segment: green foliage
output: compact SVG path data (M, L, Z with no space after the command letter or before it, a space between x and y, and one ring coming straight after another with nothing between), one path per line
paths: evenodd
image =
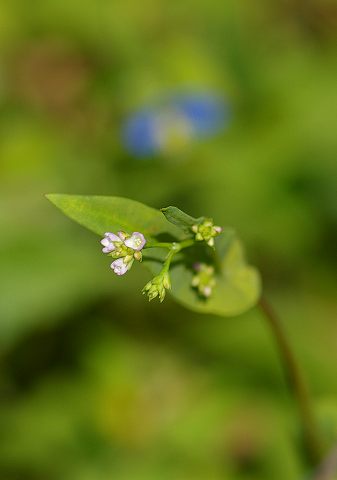
M280 310L299 359L310 382L331 445L337 442L336 264L334 250L336 243L336 111L337 45L333 19L333 0L311 0L302 16L298 2L253 2L134 0L95 3L76 0L1 0L0 31L1 78L0 83L0 304L1 404L0 478L6 480L191 480L296 480L311 477L295 450L298 428L270 336L255 308L235 320L196 314L169 301L151 305L135 292L151 278L146 269L135 268L124 278L114 277L97 247L98 239L56 214L42 196L44 192L97 192L135 198L154 206L180 205L192 212L211 213L214 219L236 227L253 259L261 266L269 295ZM229 99L233 119L224 133L188 146L182 153L170 151L166 156L136 160L123 150L119 128L129 115L169 92L195 89L214 90ZM171 267L173 277L180 257L176 256ZM144 256L166 253L152 248ZM221 251L223 233L215 245Z
M216 240L216 246L219 246L219 258L214 258L214 254L209 247L204 253L203 247L199 246L178 254L170 270L172 289L171 293L176 300L187 308L200 313L209 313L224 316L234 316L242 313L255 305L260 295L260 278L256 269L246 264L241 243L234 233L227 237L223 236ZM192 277L194 273L193 268L197 258L209 263L215 262L217 267L216 285L210 298L206 299L199 296L195 290L191 288ZM162 258L162 252L158 250L155 254L151 251L144 254L144 261L154 273L158 273L160 269L159 259Z
M103 236L105 232L123 230L131 232L134 231L140 231L148 238L155 238L161 235L178 240L182 236L177 228L166 222L160 212L139 202L121 197L95 196L87 196L60 194L50 194L46 197L70 218L97 234Z
M161 209L162 212L165 216L168 221L173 224L177 226L181 229L187 234L192 235L191 231L192 225L197 225L203 222L204 217L194 218L184 212L178 208L173 206L169 206Z
M205 245L195 246L179 253L175 258L170 271L173 297L187 308L202 313L210 313L225 316L231 316L240 314L252 307L257 302L260 292L260 282L258 272L252 267L246 264L241 243L232 230L228 229L216 241L217 252ZM85 196L53 194L46 197L71 218L95 233L102 235L107 231L125 230L130 232L135 231L140 231L149 239L156 239L170 235L177 239L181 238L180 231L164 218L159 211L129 199L116 197ZM194 272L194 264L201 261L216 265L216 284L212 296L206 299L201 297L191 285ZM157 248L144 253L144 262L153 274L157 275L160 271L165 257L163 250ZM195 224L195 219L174 207L169 207L163 211L176 225L180 224L185 233L187 224Z
M176 271L172 270L173 295L183 304L193 310L204 313L210 313L225 316L232 316L240 314L254 306L258 300L260 293L260 278L257 270L246 263L241 242L235 235L232 235L228 243L225 238L226 246L221 255L219 253L219 268L216 279L217 283L212 295L206 301L197 296L191 289L186 287L191 284L191 270L186 268L184 264L177 265ZM223 239L220 236L216 243L222 243Z

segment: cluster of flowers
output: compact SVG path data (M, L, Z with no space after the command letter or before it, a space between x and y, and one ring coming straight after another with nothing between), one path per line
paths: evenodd
M109 232L105 233L104 238L100 241L103 246L102 252L108 254L115 259L111 264L112 269L116 275L124 275L132 266L134 259L141 261L142 259L142 250L146 243L144 235L139 232L134 232L130 235L121 231L116 234Z
M131 235L120 230L117 234L109 232L105 233L104 237L101 241L103 253L110 255L115 260L111 263L111 267L115 274L120 276L125 274L132 266L135 259L141 262L142 258L142 250L145 246L146 240L143 234L139 232L133 232ZM170 262L174 254L182 248L179 244L173 243L167 258L160 273L144 286L143 293L148 295L150 301L151 300L158 297L161 302L165 299L166 290L171 289L171 283L169 273ZM216 283L215 276L215 271L213 266L197 262L194 266L195 273L192 279L191 286L196 289L201 296L205 298L209 298ZM222 232L222 228L214 225L212 219L205 219L202 223L192 226L191 231L195 234L194 242L205 241L209 247L214 247L214 238Z
M147 283L143 289L143 294L147 294L150 301L157 297L159 298L160 302L163 302L167 290L171 289L171 284L170 277L168 272L162 272Z
M213 266L202 263L196 263L194 266L195 274L192 279L192 287L196 288L201 296L206 298L211 297L212 291L216 284L215 275L215 271Z
M215 226L211 219L205 219L201 224L197 224L192 226L192 230L195 235L195 241L205 241L210 247L214 247L215 243L213 239L221 233L223 229L219 226Z

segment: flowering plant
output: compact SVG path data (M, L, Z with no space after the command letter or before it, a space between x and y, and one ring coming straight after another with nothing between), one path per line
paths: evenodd
M157 297L162 303L168 290L175 299L189 309L202 313L209 313L224 316L232 316L240 314L257 304L268 323L275 338L292 392L297 403L303 430L306 450L312 464L316 465L322 454L322 440L305 383L286 335L276 314L265 298L261 297L261 286L259 272L246 263L241 242L231 228L214 225L212 219L203 217L194 218L174 206L156 210L133 200L117 197L65 195L53 194L46 197L68 216L90 230L101 236L102 252L113 259L111 267L116 275L123 276L130 270L136 259L149 269L153 276L141 291L151 300Z
M195 218L172 206L160 210L156 210L133 200L118 197L86 196L52 194L47 197L69 217L101 236L102 252L112 258L111 268L116 275L123 276L130 270L136 260L143 263L150 271L154 277L143 287L143 293L151 300L157 297L162 303L168 290L173 297L188 308L199 312L230 316L239 314L252 307L258 300L260 293L260 279L256 269L246 264L241 243L232 229L215 225L212 219L204 217Z

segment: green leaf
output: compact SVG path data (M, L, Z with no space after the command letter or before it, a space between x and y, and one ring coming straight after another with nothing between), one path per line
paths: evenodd
M242 244L232 230L226 230L216 241L216 252L220 258L214 258L215 253L212 249L200 247L192 248L178 254L172 264L170 271L172 287L172 296L185 307L200 313L206 313L224 316L234 316L245 312L256 304L260 295L261 287L259 272L245 262ZM212 263L217 267L216 285L210 298L203 300L191 286L191 282L194 274L193 264L199 260L208 263ZM146 257L151 253L146 253L144 260L155 275L160 271L160 265L154 258L161 258L162 252L156 251L154 256L152 251L151 259Z
M97 234L103 236L105 232L110 231L115 232L119 230L124 230L128 232L138 231L144 234L147 239L160 237L170 239L181 239L183 236L180 230L165 220L159 210L154 209L136 201L120 197L100 196L90 196L59 194L50 194L45 196L66 215L83 226Z
M205 217L194 218L184 212L178 208L173 206L169 206L161 209L161 211L169 222L177 226L181 229L186 233L191 234L191 226L202 223Z

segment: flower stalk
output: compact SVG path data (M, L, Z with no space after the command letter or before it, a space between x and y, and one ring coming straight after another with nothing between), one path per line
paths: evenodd
M163 264L163 266L159 274L146 284L142 292L143 294L147 294L150 301L157 297L159 298L160 302L163 302L166 294L166 290L171 290L171 283L169 273L171 262L175 254L181 250L181 244L173 242Z
M195 243L194 239L188 239L181 242L147 242L145 246L144 247L145 249L152 248L166 248L170 250L172 249L177 253L182 250L191 246L195 245Z
M274 337L284 369L287 380L291 391L297 404L298 410L303 428L304 440L309 459L313 465L317 465L322 458L323 444L321 437L320 430L313 411L308 388L286 335L281 323L275 311L266 299L262 297L259 302L258 306L269 326Z

